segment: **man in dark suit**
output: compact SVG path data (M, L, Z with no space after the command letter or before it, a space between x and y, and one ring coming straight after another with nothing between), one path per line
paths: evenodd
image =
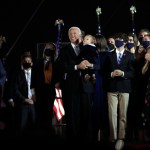
M107 90L109 118L110 132L110 140L112 141L116 141L116 143L115 148L118 150L122 149L123 146L126 133L127 116L127 112L129 100L129 94L131 91L131 78L133 78L134 70L132 66L132 64L133 54L132 54L125 49L126 42L128 41L128 36L124 33L117 33L115 36L115 41L116 49L108 54L108 57L106 61L107 64L105 70L106 68L107 76Z
M34 89L31 89L31 85L32 65L32 58L30 52L24 52L21 57L21 67L19 67L17 73L16 71L16 76L14 80L14 106L16 111L15 116L16 122L19 128L19 134L26 133L30 133L35 127L36 114L35 113L35 93ZM26 132L27 131L29 132Z
M68 31L68 35L70 42L69 44L61 48L57 61L59 61L59 69L61 73L62 71L62 81L60 85L61 85L62 93L62 97L64 104L65 112L65 116L67 128L67 138L70 140L75 140L75 141L80 139L81 127L81 121L83 118L83 111L81 114L82 108L83 100L81 97L82 96L82 92L81 71L86 69L89 67L95 67L94 65L85 60L80 61L79 52L81 49L82 44L81 46L82 39L81 41L82 34L81 30L77 27L71 27ZM78 49L75 48L78 47ZM83 107L87 107L85 106L83 106ZM84 109L87 110L89 109Z

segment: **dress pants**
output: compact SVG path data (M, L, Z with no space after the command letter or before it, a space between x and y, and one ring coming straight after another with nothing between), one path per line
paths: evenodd
M108 100L108 108L109 118L110 134L110 140L125 139L125 135L127 120L127 111L129 99L129 93L112 92L108 92L107 94Z

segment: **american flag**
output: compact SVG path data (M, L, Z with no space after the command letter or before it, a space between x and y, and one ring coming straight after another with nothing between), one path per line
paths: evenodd
M63 108L62 94L61 89L57 88L55 88L56 94L55 101L54 102L53 109L56 115L57 120L60 121L61 119L65 114L64 107Z

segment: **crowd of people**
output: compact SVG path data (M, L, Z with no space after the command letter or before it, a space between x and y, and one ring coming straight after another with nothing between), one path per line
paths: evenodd
M69 42L60 48L58 56L55 57L57 49L55 44L51 42L47 42L43 50L43 56L34 62L33 62L30 50L25 50L20 57L20 66L12 73L9 79L2 62L0 62L0 101L5 103L7 108L6 130L8 130L10 134L16 134L23 135L36 130L41 130L50 135L53 134L52 128L53 110L53 106L56 94L55 92L55 88L60 88L62 92L62 99L65 112L66 132L66 140L70 142L84 142L82 143L101 141L108 142L113 145L116 150L120 150L123 148L125 140L131 140L150 141L150 88L149 84L150 78L149 70L150 54L150 31L147 29L141 29L138 34L132 33L127 34L120 32L110 36L87 34L83 35L83 31L78 27L74 26L69 28L68 33Z

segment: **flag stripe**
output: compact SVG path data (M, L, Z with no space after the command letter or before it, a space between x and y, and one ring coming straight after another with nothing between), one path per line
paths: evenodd
M59 121L65 114L64 108L63 105L62 96L61 89L55 88L56 93L56 97L54 102L53 109L56 115L57 120Z

